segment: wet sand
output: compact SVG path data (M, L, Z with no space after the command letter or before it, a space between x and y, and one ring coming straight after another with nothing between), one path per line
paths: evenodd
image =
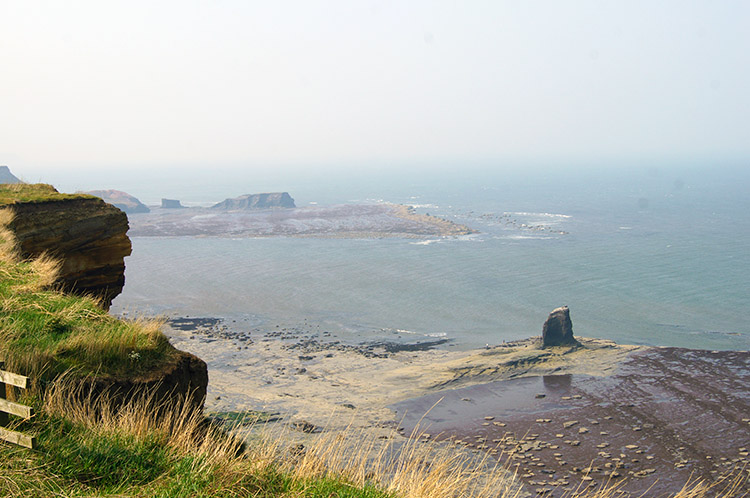
M691 477L715 480L747 461L750 441L750 352L719 352L617 345L611 341L581 338L584 347L541 349L537 338L468 351L445 350L440 341L347 343L311 323L275 326L254 331L213 318L179 318L168 332L175 347L195 353L208 363L210 380L206 407L209 412L261 411L273 414L272 419L310 437L323 431L364 430L375 438L391 438L396 427L407 437L419 420L433 440L455 440L464 451L487 452L499 458L508 458L532 494L538 490L550 496L561 496L566 489L622 480L622 490L637 494L650 488L648 497L676 491Z

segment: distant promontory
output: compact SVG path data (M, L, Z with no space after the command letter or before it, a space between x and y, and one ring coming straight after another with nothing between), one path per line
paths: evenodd
M12 174L7 166L0 166L0 184L5 184L22 183L21 180L16 177Z
M86 194L98 197L120 209L127 214L142 213L146 213L150 212L150 209L135 197L125 192L117 190L110 189L108 190L97 190L85 192Z
M278 192L274 193L246 194L235 198L229 198L212 206L211 209L224 210L237 210L258 209L281 208L295 208L294 199L286 192Z

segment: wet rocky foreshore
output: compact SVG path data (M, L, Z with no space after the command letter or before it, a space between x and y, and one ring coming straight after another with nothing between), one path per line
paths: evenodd
M490 452L500 458L507 458L529 488L537 494L556 497L581 487L618 484L619 494L633 496L662 496L677 492L690 479L720 483L726 475L744 475L741 492L750 492L750 465L750 352L710 351L673 348L649 348L631 353L615 374L603 377L586 375L549 375L512 379L441 392L395 404L393 408L403 419L404 433L409 434L417 424L432 438L453 440L458 445Z
M246 330L217 318L180 317L168 322L180 347L199 355L209 363L209 411L269 410L292 427L303 422L328 431L353 422L382 436L397 425L405 438L414 432L425 441L449 441L467 451L487 452L514 470L532 495L559 497L575 489L616 483L620 496L665 496L677 492L689 479L717 483L730 473L743 479L739 489L750 492L748 477L750 440L750 358L749 352L622 346L608 341L580 338L580 345L543 349L538 338L502 344L475 351L445 351L442 340L347 343L313 323L271 326L258 330Z

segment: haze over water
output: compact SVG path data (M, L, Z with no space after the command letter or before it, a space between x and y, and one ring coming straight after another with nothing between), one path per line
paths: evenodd
M719 349L749 349L750 334L743 314L750 304L745 275L750 266L750 223L746 190L750 174L739 169L633 167L631 171L519 173L460 175L381 175L358 180L352 174L301 183L274 179L255 182L252 175L223 178L181 186L179 198L186 203L219 201L226 197L265 190L289 190L299 205L386 201L415 205L422 212L438 215L480 230L477 235L445 240L382 239L378 240L276 238L133 238L133 255L126 259L126 284L123 294L114 301L113 310L156 314L225 317L227 324L241 329L270 330L277 326L317 325L350 342L384 339L415 341L438 337L450 339L452 347L470 348L538 335L548 312L559 305L570 305L575 334L627 343ZM163 184L135 183L121 187L150 204L160 198Z

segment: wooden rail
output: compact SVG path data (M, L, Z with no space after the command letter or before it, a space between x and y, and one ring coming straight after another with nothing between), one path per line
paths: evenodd
M27 419L33 416L33 410L31 407L10 401L6 399L7 392L15 387L26 389L28 385L28 378L24 376L19 375L0 369L0 435L0 439L12 443L29 448L34 448L36 443L36 438L6 428L9 420L9 414ZM4 366L4 362L0 362L0 368Z

